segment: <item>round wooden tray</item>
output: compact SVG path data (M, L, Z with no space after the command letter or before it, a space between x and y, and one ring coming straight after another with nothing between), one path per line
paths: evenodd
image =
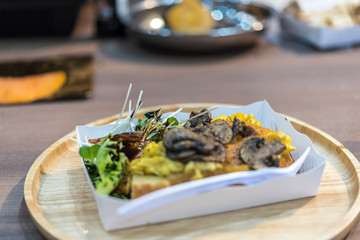
M318 193L316 197L307 198L206 216L109 232L104 231L97 213L97 206L83 171L81 159L78 154L78 144L68 139L75 136L75 130L54 143L39 156L33 164L28 173L25 181L24 194L26 203L35 223L44 236L51 239L198 239L252 239L256 238L289 239L342 239L347 234L359 215L360 209L359 186L359 177L360 165L357 159L342 145L336 140L324 132L296 119L288 117L297 130L309 136L318 152L328 158ZM220 104L179 104L175 105L162 106L164 111L174 111L181 106L186 112ZM89 124L93 126L103 125L115 120L119 115L114 115ZM138 111L138 117L147 111L159 108L152 107Z

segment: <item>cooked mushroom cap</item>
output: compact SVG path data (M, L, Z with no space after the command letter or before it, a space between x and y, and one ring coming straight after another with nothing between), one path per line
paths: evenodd
M250 126L246 125L246 123L242 121L240 121L235 117L232 128L233 133L233 137L235 137L239 134L244 138L253 135L257 134L257 132Z
M163 143L165 147L167 156L171 159L178 160L183 162L194 161L205 161L220 162L225 161L226 155L225 148L220 144L215 142L212 138L208 138L184 128L175 128L170 130L164 135L163 139Z
M274 140L266 144L264 142L264 138L253 137L248 140L244 142L240 150L240 156L243 161L251 168L255 169L259 169L269 167L278 167L279 163L278 155L282 153L286 148L284 144L277 140Z
M227 144L228 143L232 140L233 136L233 132L231 127L230 126L226 121L219 119L218 119L208 125L201 134L205 136L214 138L214 140L219 142L223 144Z
M208 112L204 114L192 119L187 121L184 126L184 128L190 129L195 132L198 132L197 129L201 129L203 126L207 126L211 121L211 114L212 113ZM190 118L191 118L203 112L208 111L206 108L198 112L193 112L190 114Z
M240 134L244 138L253 135L257 133L252 127L245 124L245 122L240 122L236 117L234 120L232 126L231 126L225 121L221 119L218 119L210 123L211 119L211 115L208 113L198 117L187 122L184 127L192 131L213 139L223 144L229 144L233 138ZM191 116L198 114L193 112ZM206 110L205 108L202 112Z
M173 152L180 152L186 150L194 150L200 153L207 154L214 149L215 143L212 139L208 139L205 137L184 128L175 128L170 130L164 135L163 139L163 143L166 149Z

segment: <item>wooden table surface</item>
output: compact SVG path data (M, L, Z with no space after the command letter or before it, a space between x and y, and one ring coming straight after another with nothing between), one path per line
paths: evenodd
M84 41L69 41L56 39L0 41L0 60L29 59L36 57L85 52L91 52L95 58L94 90L92 98L85 100L74 100L36 103L32 104L0 107L0 239L38 239L42 238L32 221L23 198L23 187L26 174L35 159L52 143L74 129L75 125L81 125L120 112L129 83L133 83L132 99L136 99L140 90L144 90L144 107L177 103L210 102L237 104L245 105L260 100L266 99L276 111L292 116L323 130L344 144L356 157L360 160L360 48L352 48L335 51L319 52L301 44L269 34L267 38L262 40L253 48L243 51L235 51L219 54L192 55L188 54L172 54L152 50L148 48L141 48L125 39L99 39ZM360 223L356 223L346 239L360 239Z

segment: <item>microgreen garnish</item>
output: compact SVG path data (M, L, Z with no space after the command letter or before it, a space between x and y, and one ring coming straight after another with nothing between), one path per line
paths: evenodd
M145 133L143 138L144 142L145 140L149 140L158 142L162 140L162 137L169 128L175 127L179 125L178 121L175 117L171 117L182 110L182 108L179 109L175 112L166 118L165 119L161 119L162 115L161 114L161 108L155 111L147 112L146 112L143 119L138 119L138 125L134 128L138 131L144 131Z
M130 84L125 101L125 102L123 106L122 111L119 116L118 120L114 123L114 127L111 129L110 133L115 134L128 131L133 131L135 130L135 126L132 122L135 115L137 111L141 106L143 102L141 98L142 98L143 91L141 90L139 94L138 100L137 102L134 110L131 110L131 99L129 102L129 113L131 113L125 119L121 119L128 100L129 95L131 90L132 84Z

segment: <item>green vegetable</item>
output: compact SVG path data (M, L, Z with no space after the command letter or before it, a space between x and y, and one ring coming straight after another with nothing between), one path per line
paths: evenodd
M96 144L90 147L86 146L81 147L79 151L81 157L85 159L85 165L87 169L91 179L96 188L99 193L106 195L110 195L118 187L120 183L124 178L128 177L129 169L129 161L125 154L120 151L123 147L121 142L111 141L107 136L100 144Z
M155 111L144 113L145 117L142 119L138 119L138 125L134 128L138 131L144 131L145 133L145 139L158 142L161 141L163 136L168 129L179 125L179 121L174 117L170 117L165 120L167 121L163 121L160 114L161 112L161 108Z
M174 126L178 126L179 125L179 121L174 117L170 117L167 119L167 123L166 121L167 126L171 126L169 125Z
M95 158L97 155L98 151L100 147L100 145L96 144L90 147L89 146L85 146L81 147L79 151L80 155L82 158L90 160L91 163L93 163Z
M129 197L123 194L114 193L111 195L117 198L125 199L129 199Z

